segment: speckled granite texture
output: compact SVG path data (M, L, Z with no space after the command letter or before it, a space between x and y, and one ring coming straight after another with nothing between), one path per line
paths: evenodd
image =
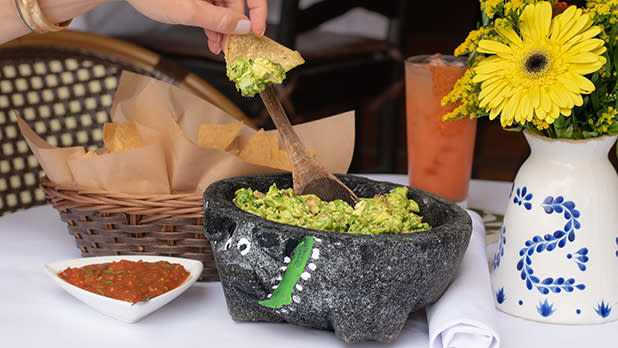
M228 178L212 184L204 193L205 234L211 243L225 295L229 312L234 320L251 321L286 322L315 328L333 330L338 337L346 342L372 341L391 342L399 335L410 313L422 308L438 299L454 277L469 241L472 228L468 214L453 203L422 191L410 189L409 197L418 202L425 221L434 227L429 231L401 235L362 235L320 231L271 222L236 208L232 202L236 189L249 187L265 192L274 181L280 188L291 187L291 176L283 174ZM388 192L395 184L373 181L360 177L346 175L338 177L361 198Z

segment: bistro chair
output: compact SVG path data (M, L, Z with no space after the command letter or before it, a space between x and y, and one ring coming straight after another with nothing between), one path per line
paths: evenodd
M102 125L109 120L109 112L121 72L125 70L153 77L190 91L217 106L232 116L253 127L253 123L238 107L211 85L187 70L154 52L126 41L90 33L67 30L59 32L27 35L0 46L0 215L46 203L46 197L38 185L43 172L19 131L16 120L10 117L10 111L14 110L45 140L54 146L83 146L89 149L102 147Z

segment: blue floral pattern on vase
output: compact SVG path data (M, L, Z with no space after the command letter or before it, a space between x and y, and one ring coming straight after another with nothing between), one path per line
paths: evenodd
M498 266L499 268L501 258L504 254L504 246L506 243L506 236L505 238L506 230L506 226L502 225L499 237L498 244L499 242L496 252L494 256L493 265L493 269L495 270Z
M544 302L540 302L538 306L537 305L537 310L540 315L544 317L548 317L552 315L556 310L556 308L554 308L554 304L550 304L546 298Z
M609 316L611 312L612 308L609 304L605 304L604 300L602 300L600 304L599 303L595 309L594 307L595 312L600 316L603 318L605 318Z
M528 192L527 188L528 187L524 186L521 188L517 188L515 193L516 193L515 197L513 198L513 202L518 205L522 205L526 208L524 209L530 210L532 209L532 205L530 202L533 197L533 194Z
M497 303L501 304L505 301L506 297L504 292L504 288L501 288L496 294L496 299Z
M557 248L563 248L567 243L575 241L575 229L579 229L582 224L576 219L580 217L580 212L575 209L575 204L571 201L565 201L563 197L559 196L554 199L551 195L545 198L542 204L544 211L548 214L556 213L560 214L564 213L564 217L567 221L562 230L557 230L552 234L547 234L543 237L535 235L532 239L525 242L525 247L521 249L519 254L521 257L517 265L517 270L520 271L521 279L526 282L526 287L531 290L536 287L538 291L545 295L551 292L558 293L562 291L571 292L576 289L581 290L585 289L585 284L575 284L575 278L566 279L563 277L548 277L542 280L538 277L534 275L534 271L532 267L532 257L535 253L550 252ZM578 251L583 253L578 256L577 262L582 263L588 262L587 249L583 248ZM580 266L580 270L584 271L585 267ZM522 194L526 195L523 189Z
M586 248L581 248L573 254L570 253L566 255L568 259L573 259L581 271L585 271L586 267L585 263L589 261L589 259L587 255L588 253L588 249Z

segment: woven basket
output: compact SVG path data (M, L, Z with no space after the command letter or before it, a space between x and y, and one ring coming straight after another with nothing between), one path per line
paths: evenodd
M59 211L62 220L68 224L68 233L73 236L83 256L98 256L135 254L140 255L159 255L188 258L202 261L204 267L200 281L215 281L219 279L209 241L205 237L203 231L203 221L202 198L201 194L134 195L98 190L58 186L46 177L42 177L40 184L48 202Z

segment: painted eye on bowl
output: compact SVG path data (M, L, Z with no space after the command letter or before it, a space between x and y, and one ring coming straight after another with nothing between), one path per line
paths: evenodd
M249 252L251 244L250 241L245 238L241 238L238 242L237 247L240 252L241 255L245 255Z
M227 240L224 246L225 251L226 250L229 250L231 246L232 242L232 239L231 238Z

